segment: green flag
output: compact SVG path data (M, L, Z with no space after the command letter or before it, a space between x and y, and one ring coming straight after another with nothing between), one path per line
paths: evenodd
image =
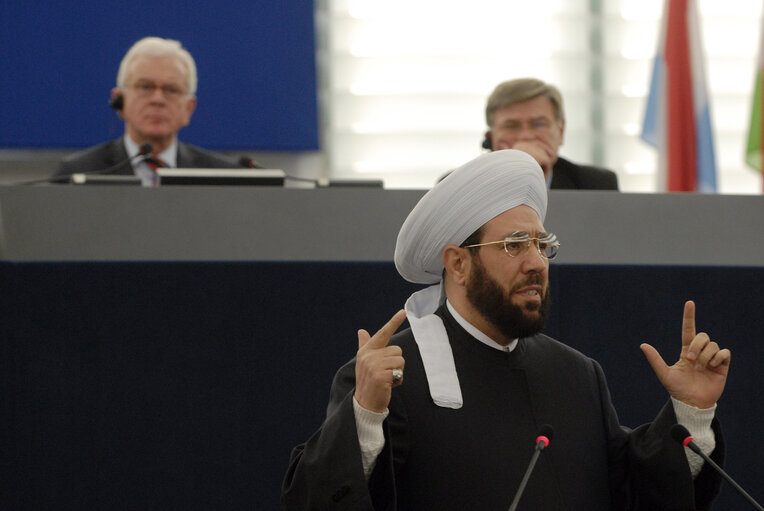
M747 142L745 159L746 163L754 169L760 172L762 171L762 72L760 62L757 66L756 78L753 98L753 102Z

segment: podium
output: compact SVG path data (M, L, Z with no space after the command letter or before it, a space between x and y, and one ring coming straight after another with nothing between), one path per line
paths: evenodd
M154 188L95 186L0 187L0 393L3 418L0 508L173 508L200 509L279 508L279 491L291 447L307 439L322 422L333 372L355 354L357 328L378 329L418 287L399 278L392 261L397 230L424 191L356 188L290 189L267 186L171 186ZM764 346L761 342L764 278L764 246L758 235L764 222L764 197L633 194L551 191L546 228L559 236L563 247L550 268L552 311L546 332L601 362L622 423L633 427L652 419L668 398L637 346L648 340L669 360L678 353L683 302L696 300L698 328L734 352L730 376L718 413L727 439L727 468L745 488L755 489L764 477L757 435L764 421L764 409L755 397L760 393ZM736 509L739 497L724 488L717 508Z

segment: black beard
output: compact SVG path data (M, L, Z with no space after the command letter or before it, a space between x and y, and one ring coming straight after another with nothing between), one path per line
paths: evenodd
M509 339L533 336L543 330L548 316L551 300L548 288L542 295L541 304L531 303L524 307L514 305L511 301L511 296L517 289L530 285L542 284L541 275L537 274L530 276L525 282L505 293L497 282L487 275L479 256L475 254L472 258L474 267L466 288L467 298L479 312ZM538 314L527 315L525 311Z

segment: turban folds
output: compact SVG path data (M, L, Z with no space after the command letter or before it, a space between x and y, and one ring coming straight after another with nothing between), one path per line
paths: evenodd
M534 209L543 223L547 206L547 191L543 173L537 162L529 155L523 152L509 149L487 153L467 163L455 170L423 196L406 219L398 235L394 258L397 271L407 280L415 283L432 284L440 281L443 268L442 253L447 244L459 245L480 227L496 216L519 205L526 205Z

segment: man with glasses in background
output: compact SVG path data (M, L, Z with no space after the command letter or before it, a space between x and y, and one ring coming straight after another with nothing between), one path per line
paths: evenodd
M543 225L547 207L547 190L539 164L530 155L517 150L502 150L483 155L457 169L433 187L412 210L398 234L394 259L399 273L408 281L431 285L413 294L399 312L374 335L359 329L357 355L335 375L324 424L308 441L294 449L282 488L283 509L418 510L508 509L534 451L534 439L554 430L553 447L539 461L520 501L520 509L555 510L706 510L717 494L722 478L668 434L674 424L683 424L715 461L723 458L723 443L714 412L727 377L731 353L695 330L695 305L688 301L684 309L680 360L670 367L653 347L645 343L640 347L670 396L653 423L631 430L619 425L600 364L572 348L541 334L550 308L549 259L554 258L561 243ZM406 318L411 328L392 336Z
M617 176L613 171L593 166L580 165L558 156L558 151L563 142L565 127L565 118L561 94L556 87L534 78L521 78L503 82L494 89L487 101L485 113L488 128L483 143L483 148L490 150L513 149L521 150L533 156L542 168L549 189L563 189L618 190Z
M178 41L154 37L146 37L136 42L128 51L120 64L117 77L117 86L112 90L110 104L125 123L125 135L119 139L67 156L54 171L54 176L64 177L76 173L92 173L109 169L109 173L127 175L136 174L144 186L157 185L156 167L199 168L238 168L238 163L225 157L179 141L177 134L184 127L188 125L196 105L197 73L193 57Z

